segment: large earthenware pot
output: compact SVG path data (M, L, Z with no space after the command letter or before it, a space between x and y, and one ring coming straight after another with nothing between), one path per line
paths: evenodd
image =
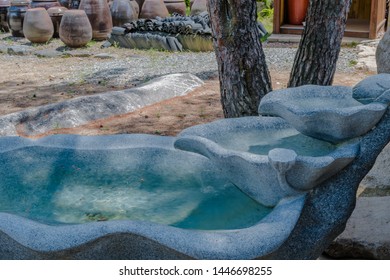
M81 47L86 45L92 38L92 28L88 18L84 10L69 10L64 12L61 22L60 26L59 35L62 42L66 45L73 48Z
M140 15L140 18L153 19L157 17L160 17L164 18L169 16L169 13L163 1L164 0L145 0L142 7Z
M195 0L192 5L191 8L191 16L200 14L201 13L207 11L207 0Z
M59 2L56 0L32 0L30 4L30 7L33 8L37 8L41 7L46 9L46 10L52 7L56 7L61 6Z
M10 5L10 1L8 0L0 0L0 31L3 32L8 32L9 30L7 19L7 16Z
M111 32L113 26L112 21L111 13L108 4L107 0L81 0L80 4L79 9L84 10L88 17L91 24L92 28L93 39L98 40L104 40L108 38L108 36Z
M23 25L24 17L26 12L29 7L30 1L28 0L11 0L10 5L8 12L7 18L8 22L8 25L11 30L12 36L17 37L24 37L23 30Z
M53 38L59 38L59 29L62 17L67 8L66 8L62 6L58 7L52 7L47 10L53 24L54 30Z
M54 31L53 25L49 15L45 8L41 7L39 8L34 8L28 9L25 15L23 27L23 31L24 35L30 42L35 43L46 43L52 38Z
M167 8L169 13L171 14L175 13L183 15L186 15L186 5L184 0L164 0L164 3Z
M140 12L140 7L137 1L133 0L130 0L130 3L133 7L136 12L137 16L138 19Z
M288 0L287 3L287 11L288 23L290 24L297 25L301 25L305 19L309 3L309 0Z
M130 2L129 0L114 0L112 3L110 10L111 10L111 14L112 18L113 26L121 26L124 24L132 21L138 19L138 15L133 6Z
M141 12L143 4L145 1L146 0L134 0L136 3L137 1L137 3L139 7L139 12Z

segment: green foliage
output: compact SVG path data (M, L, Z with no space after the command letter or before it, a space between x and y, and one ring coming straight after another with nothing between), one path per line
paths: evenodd
M190 0L185 0L186 7L190 7Z
M259 16L259 17L264 18L273 17L274 11L274 9L272 8L266 8L258 12Z
M271 0L257 0L257 2L259 2L263 4L265 10L266 9L272 9L273 7L273 2L275 1Z

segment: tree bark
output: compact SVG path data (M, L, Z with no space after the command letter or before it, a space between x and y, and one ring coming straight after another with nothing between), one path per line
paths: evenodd
M290 76L288 87L295 87L307 84L324 85L331 85L333 80L336 69L336 65L340 50L342 39L344 35L345 28L348 12L351 4L351 0L329 0L319 1L311 0L306 18L306 23Z
M220 82L221 101L225 117L236 117L258 115L258 106L261 98L267 93L272 90L271 81L260 39L260 34L257 27L257 9L255 0L208 0L208 6L213 34L213 40L218 66Z

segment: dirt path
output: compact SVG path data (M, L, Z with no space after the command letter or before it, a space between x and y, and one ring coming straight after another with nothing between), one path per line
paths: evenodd
M175 136L182 130L188 127L199 124L210 122L223 117L219 93L219 82L216 78L206 82L204 86L200 87L184 97L178 97L160 102L143 108L134 112L102 120L95 121L85 125L76 128L60 129L53 130L46 134L70 134L91 135L110 134L133 133L143 133L161 135L168 135ZM368 75L367 73L356 73L356 75L338 74L336 75L334 84L352 86ZM289 73L282 73L272 73L274 89L278 89L286 87L289 75ZM36 137L44 136L43 134Z

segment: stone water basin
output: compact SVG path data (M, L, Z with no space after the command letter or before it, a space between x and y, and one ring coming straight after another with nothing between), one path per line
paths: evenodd
M162 259L191 258L216 259L247 259L260 257L274 250L284 242L295 225L304 202L304 196L300 195L280 200L269 208L257 202L242 192L219 172L208 159L197 154L174 149L173 144L177 138L142 135L88 136L58 135L35 140L13 137L0 137L0 259L50 259L55 258L94 259Z
M234 119L224 119L202 125L191 127L182 131L175 143L176 148L201 154L209 158L225 175L232 182L251 197L262 204L269 206L275 206L281 198L299 194L310 190L342 169L352 161L359 152L359 145L357 141L353 141L340 144L334 144L303 135L284 120L277 117L243 117Z
M308 85L304 86L273 91L266 95L260 102L259 109L259 114L281 117L303 134L323 140L338 143L357 137L364 135L376 125L382 117L387 108L387 104L380 102L373 102L364 104L353 98L353 91L351 87L339 86L325 86Z

